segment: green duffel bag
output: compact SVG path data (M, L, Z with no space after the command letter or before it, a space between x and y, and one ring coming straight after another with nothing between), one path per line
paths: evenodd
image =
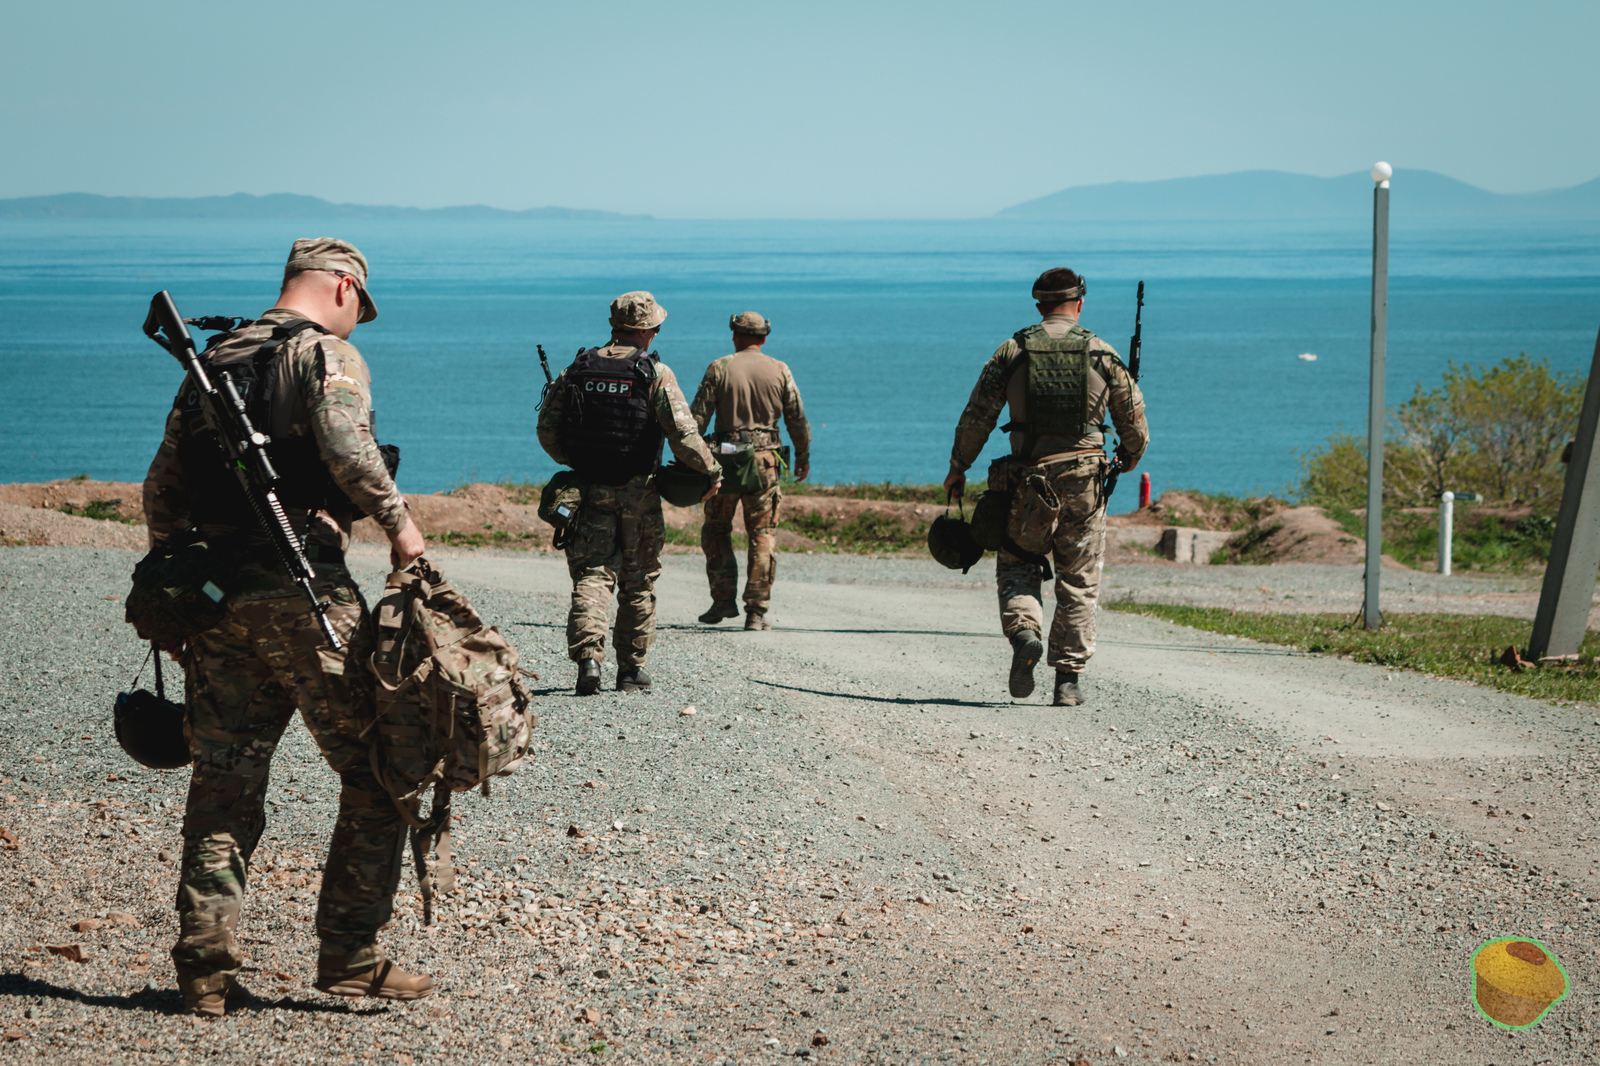
M551 525L555 532L552 545L556 549L564 548L570 523L576 515L581 501L583 480L574 470L561 470L554 474L542 489L538 513L539 518Z
M736 450L731 453L722 452L719 446L714 453L722 467L723 473L719 494L760 494L763 490L759 452L769 449L758 449L747 444L736 446Z
M239 545L223 540L208 541L193 538L178 540L151 551L136 565L125 605L125 620L134 625L141 639L162 644L180 643L218 625L226 614L228 595L236 590L238 574L244 559Z
M677 459L656 473L655 480L657 490L663 500L676 506L689 507L699 504L712 483L711 476L692 469Z

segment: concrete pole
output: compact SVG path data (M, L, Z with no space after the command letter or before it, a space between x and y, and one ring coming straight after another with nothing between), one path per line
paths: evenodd
M1381 626L1380 591L1382 528L1383 446L1386 417L1384 394L1385 377L1389 192L1392 169L1389 164L1380 161L1373 166L1371 174L1375 184L1374 192L1369 411L1365 581L1363 624L1368 631Z
M1438 571L1441 575L1450 576L1452 567L1453 512L1454 493L1446 490L1440 497L1440 515L1438 541Z
M1597 427L1600 423L1600 335L1597 338L1577 433L1565 478L1558 517L1529 649L1529 659L1578 654L1585 635L1600 563L1600 456L1596 456Z

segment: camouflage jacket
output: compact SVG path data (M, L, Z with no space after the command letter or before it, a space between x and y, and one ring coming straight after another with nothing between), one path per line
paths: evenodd
M809 467L810 428L796 383L786 364L754 349L746 349L717 359L707 367L690 409L703 434L715 415L717 432L753 429L776 429L781 414L794 448L794 466Z
M1019 409L1025 401L1025 374L1018 373L1021 351L1014 338L1006 338L985 365L957 425L950 466L951 473L965 473L978 458L996 424L1001 409L1009 404L1012 421L1026 421L1026 413ZM1101 421L1108 412L1119 437L1117 456L1127 461L1137 461L1147 449L1149 434L1141 392L1111 346L1097 336L1090 343L1090 399L1093 421ZM1036 443L1031 460L1069 452L1104 449L1104 435L1094 431L1076 438L1044 437ZM1061 337L1077 322L1074 315L1047 315L1042 322L1050 336ZM1019 454L1024 446L1024 433L1011 432L1012 454Z
M374 435L369 370L356 348L347 341L308 329L289 341L284 352L285 370L300 401L295 415L303 410L305 421L292 424L290 433L314 435L319 454L339 488L389 533L403 528L409 512L385 466ZM182 420L177 400L167 420L163 441L148 471L142 492L152 546L158 545L190 525L188 500L179 448ZM348 543L350 520L319 511L313 516L290 511L290 518L297 529L308 529L310 539L343 547ZM259 345L274 326L304 317L297 312L275 309L221 342L210 354Z
M673 453L688 466L695 470L720 476L720 468L707 445L701 438L693 415L671 369L665 363L659 363L650 394L651 407ZM537 419L537 436L542 447L557 463L570 466L562 441L562 428L567 406L566 368L553 380ZM598 350L601 356L627 360L639 349L613 341Z

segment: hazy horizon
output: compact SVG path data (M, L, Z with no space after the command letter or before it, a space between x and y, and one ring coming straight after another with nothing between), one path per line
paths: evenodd
M432 207L483 204L514 210L554 206L671 218L976 218L1077 185L1273 170L1332 178L1386 159L1397 167L1434 170L1496 193L1566 188L1600 175L1600 142L1577 134L1600 119L1600 75L1586 53L1600 33L1600 6L1536 1L1512 11L1480 1L1303 8L1250 0L1219 7L1068 4L1031 0L985 7L892 0L870 6L827 0L802 8L700 0L667 8L630 1L599 8L488 2L441 11L409 0L328 6L285 0L265 25L253 9L180 0L151 13L98 0L18 7L0 44L1 198L79 191L105 195L177 197L294 191L334 202ZM1516 71L1485 88L1487 70Z

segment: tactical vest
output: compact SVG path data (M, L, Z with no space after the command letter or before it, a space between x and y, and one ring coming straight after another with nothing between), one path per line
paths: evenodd
M265 448L279 477L278 494L286 509L306 511L325 509L336 515L353 514L357 509L334 482L320 455L315 438L308 432L290 433L291 425L309 420L282 358L291 339L308 329L327 334L326 328L304 319L276 325L257 347L223 353L206 361L207 372L215 379L227 372L244 401L252 424L271 439ZM221 446L205 421L200 393L192 381L186 381L178 401L182 424L179 449L192 524L221 525L250 529L259 524L235 473L228 467ZM215 336L206 351L212 351L231 334Z
M1090 388L1090 344L1095 335L1082 327L1074 324L1062 338L1052 338L1041 325L1036 324L1018 332L1013 338L1021 352L1012 374L1026 368L1025 397L1026 421L1012 420L1001 431L1024 433L1021 455L1030 459L1039 439L1048 435L1073 439L1104 430L1105 426L1092 418Z
M651 408L650 393L658 373L659 357L654 353L637 352L627 359L599 356L598 349L581 350L566 372L567 404L562 427L562 444L572 468L590 482L618 486L635 477L654 472L659 465L664 434Z

